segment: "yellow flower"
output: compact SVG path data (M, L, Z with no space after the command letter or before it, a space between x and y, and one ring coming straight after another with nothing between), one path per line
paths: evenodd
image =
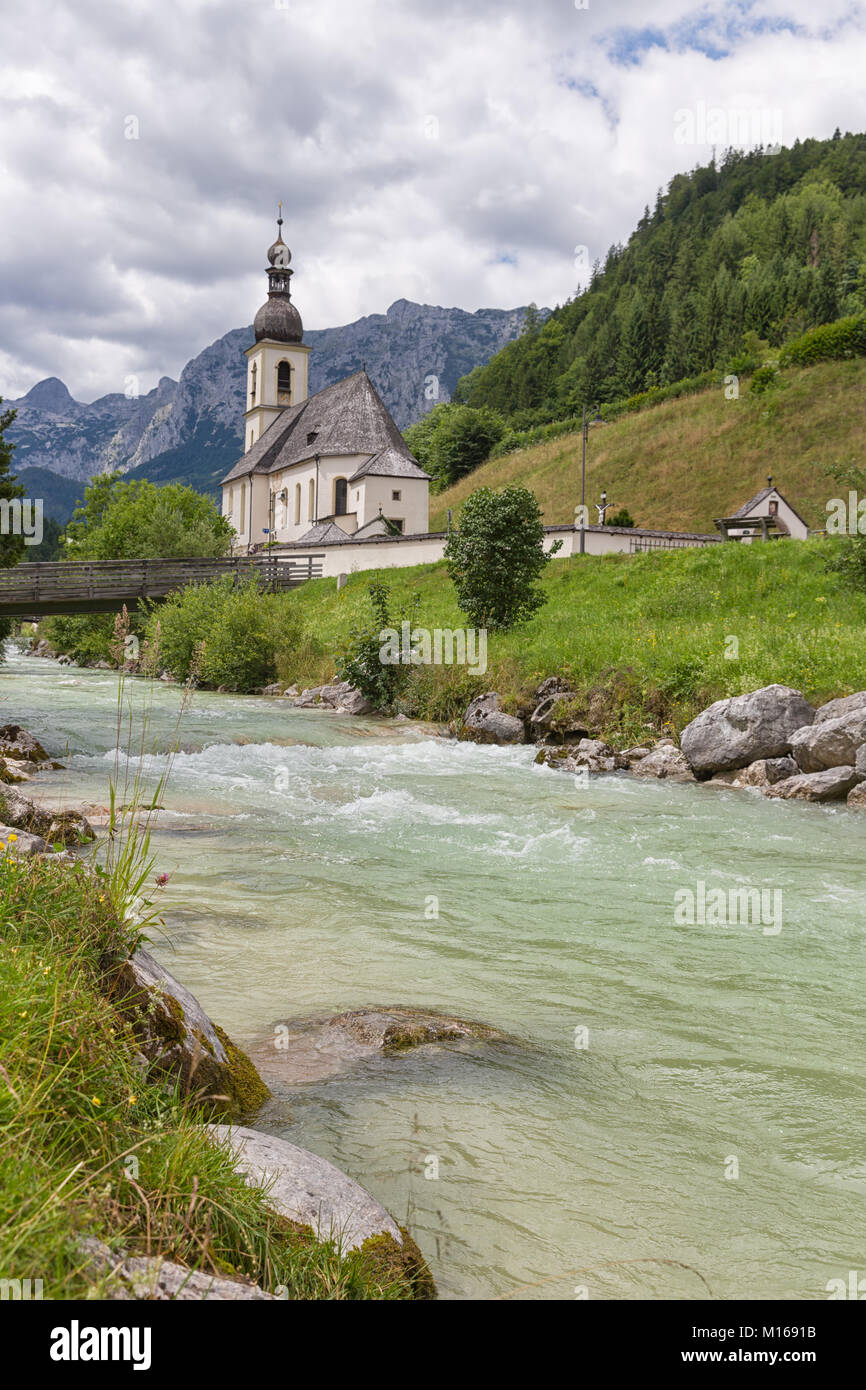
M819 603L826 603L827 601L826 597L821 596L817 596L815 601Z
M100 1106L102 1102L98 1097L94 1096L91 1099L93 1104L96 1106Z
M10 842L15 842L19 839L16 833L13 832L9 834L8 838Z
M132 1105L136 1104L136 1099L137 1099L134 1095L130 1095L128 1099L128 1104Z
M22 1019L27 1017L27 1012L26 1010L19 1012L19 1017L23 1018Z

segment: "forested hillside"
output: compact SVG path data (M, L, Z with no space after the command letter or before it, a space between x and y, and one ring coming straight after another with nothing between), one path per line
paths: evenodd
M588 290L558 307L544 324L529 317L523 335L460 381L454 398L474 407L492 407L518 428L575 415L585 405L609 402L729 364L741 354L744 368L759 364L763 347L776 348L813 326L866 311L866 135L837 134L829 141L806 140L776 154L727 152L720 162L676 176L645 213L626 246L612 246L602 266L596 263Z

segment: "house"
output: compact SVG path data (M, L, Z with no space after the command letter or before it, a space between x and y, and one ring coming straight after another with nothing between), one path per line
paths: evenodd
M753 539L773 539L784 537L803 539L808 538L809 528L807 523L774 485L772 477L768 476L767 485L730 517L716 519L715 524L724 540L735 540L749 542Z
M278 217L278 237L268 252L268 299L254 317L254 343L245 351L248 362L244 431L245 453L222 481L222 509L237 534L236 549L249 552L265 545L335 545L351 537L394 536L427 533L430 477L418 464L364 369L310 396L308 392L308 348L303 342L303 322L290 297L291 254L281 237L282 216Z

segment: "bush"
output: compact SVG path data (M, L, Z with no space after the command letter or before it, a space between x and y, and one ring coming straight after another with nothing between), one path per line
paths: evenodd
M761 395L779 384L779 374L778 367L772 363L767 363L757 368L753 374L750 385L750 392Z
M162 606L152 608L146 626L154 662L182 681L193 675L204 683L247 693L272 683L290 667L293 652L302 651L308 656L310 643L303 630L300 614L287 593L265 593L255 578L236 585L227 578L214 585L190 585L171 596Z
M810 330L783 347L779 359L781 365L807 365L824 360L847 359L866 354L866 313L845 318Z

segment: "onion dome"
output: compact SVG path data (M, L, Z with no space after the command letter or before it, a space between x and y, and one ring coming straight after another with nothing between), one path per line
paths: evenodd
M280 214L277 220L278 231L276 240L268 250L268 298L258 311L254 320L255 340L267 339L288 343L301 343L303 338L302 318L290 299L290 280L293 273L290 267L291 252L282 239L281 230L283 221L280 206Z

